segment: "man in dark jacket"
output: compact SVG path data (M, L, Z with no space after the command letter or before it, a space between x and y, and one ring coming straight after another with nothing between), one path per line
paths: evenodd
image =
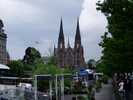
M129 77L126 79L125 78L124 84L125 96L126 100L131 100L130 96L132 88L132 83Z

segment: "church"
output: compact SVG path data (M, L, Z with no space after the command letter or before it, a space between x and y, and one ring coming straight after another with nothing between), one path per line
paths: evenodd
M57 65L62 68L67 67L71 68L72 69L77 69L84 66L85 64L84 55L84 51L83 46L81 42L80 28L79 24L79 20L77 20L77 25L75 39L74 47L72 48L68 39L68 43L66 48L65 46L65 40L63 28L63 23L61 19L60 28L58 40L58 43L57 47L54 47L54 55L57 61Z

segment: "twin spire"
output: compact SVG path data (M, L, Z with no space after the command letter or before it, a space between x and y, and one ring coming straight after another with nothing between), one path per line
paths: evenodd
M65 46L64 36L63 27L63 23L61 18L60 28L58 41L58 48L64 48Z
M59 35L58 42L58 47L60 47L60 44L64 46L65 48L65 41L64 37L63 24L62 20L61 18L60 27ZM77 44L80 45L81 45L81 37L80 32L79 19L77 21L77 25L75 39L75 46L74 46L75 48ZM68 39L68 47L70 47L69 38Z
M81 40L80 31L79 22L79 18L77 21L77 26L75 39L75 44L77 41L80 45L81 44Z
M60 28L59 37L59 39L64 39L64 35L63 28L63 23L61 18Z

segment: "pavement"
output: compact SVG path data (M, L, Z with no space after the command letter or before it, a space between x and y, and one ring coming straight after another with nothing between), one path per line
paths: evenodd
M101 88L100 92L96 92L95 95L95 100L115 100L114 93L113 92L113 88L111 84L111 82L108 83L110 84L102 84L102 88Z

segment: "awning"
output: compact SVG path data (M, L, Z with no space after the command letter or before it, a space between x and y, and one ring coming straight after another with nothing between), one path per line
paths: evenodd
M0 69L4 69L9 70L10 68L8 66L1 64L0 65Z

